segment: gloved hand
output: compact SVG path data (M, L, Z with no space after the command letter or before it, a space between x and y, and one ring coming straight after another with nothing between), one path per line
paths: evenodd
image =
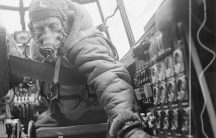
M124 135L124 138L152 138L152 136L151 136L143 130L140 128L135 128L131 130Z

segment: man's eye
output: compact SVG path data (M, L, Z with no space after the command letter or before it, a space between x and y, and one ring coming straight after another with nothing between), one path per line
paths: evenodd
M52 29L58 29L58 24L54 23L55 24L51 24L50 27Z

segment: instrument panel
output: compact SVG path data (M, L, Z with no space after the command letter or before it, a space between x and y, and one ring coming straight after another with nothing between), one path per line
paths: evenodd
M191 121L191 106L189 96L190 96L189 83L188 81L189 77L189 71L188 66L189 62L188 53L188 47L183 30L187 28L188 25L183 18L177 21L176 16L185 13L177 12L184 9L173 8L177 1L166 1L161 6L145 27L145 33L139 41L128 53L121 61L126 64L133 79L134 92L138 105L138 111L140 116L143 121L143 125L147 132L148 132L156 138L167 137L191 138L193 135ZM162 16L168 16L172 16L167 19ZM167 10L168 7L172 7L171 10ZM183 4L188 4L187 2Z
M171 136L188 137L189 133L189 114L190 110L189 105L189 95L187 70L185 69L186 63L185 58L185 43L181 40L176 41L174 45L166 46L163 40L164 39L162 33L158 32L147 42L142 42L146 44L139 45L148 47L148 51L143 52L145 61L143 61L143 64L138 63L136 67L136 72L134 78L134 89L135 95L140 106L140 113L143 114L143 119L147 121L148 127L152 129L153 135L158 136L161 134L165 134ZM136 56L136 47L134 50Z

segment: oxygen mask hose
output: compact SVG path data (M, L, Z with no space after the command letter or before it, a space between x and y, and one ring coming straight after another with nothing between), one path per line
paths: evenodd
M40 48L40 54L44 56L46 58L54 54L54 48L53 48L47 47L49 48Z
M44 48L40 48L40 53L44 58L43 62L48 63L55 63L56 59L54 54L55 50L52 46L47 47L47 46Z

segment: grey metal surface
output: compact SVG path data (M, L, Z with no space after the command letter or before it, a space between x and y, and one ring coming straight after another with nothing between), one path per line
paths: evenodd
M53 81L54 73L54 65L47 64L32 60L18 57L12 56L10 56L9 64L11 73L16 74L20 76L25 76L35 79L47 82L51 82ZM79 72L75 69L74 69L63 67L61 65L60 70L58 83L60 84L69 85L81 84L85 84L85 79L83 75L78 73Z

